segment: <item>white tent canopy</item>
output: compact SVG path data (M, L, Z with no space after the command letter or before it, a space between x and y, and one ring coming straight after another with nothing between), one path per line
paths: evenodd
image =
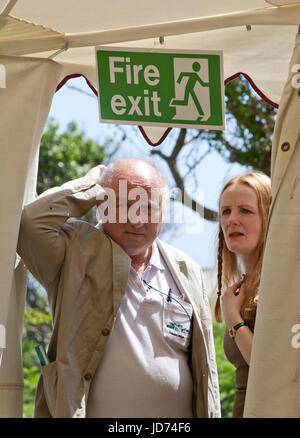
M272 6L263 0L242 1L234 0L226 1L190 0L186 2L167 0L161 1L155 0L150 3L133 0L128 1L112 0L109 4L95 0L88 0L84 2L75 2L71 0L53 1L45 4L36 0L10 1L6 7L6 0L0 0L0 10L3 10L0 20L0 54L12 56L30 56L54 59L62 65L62 79L71 74L83 74L96 89L96 76L94 46L105 44L138 47L165 47L171 49L189 49L224 50L224 72L226 80L239 72L244 72L249 76L257 87L272 104L278 104L287 75L287 69L294 42L295 26L299 26L300 2L295 2L285 7ZM151 143L156 144L166 129L155 129L147 127L145 130ZM163 45L159 44L159 37L164 37ZM275 4L283 4L292 2L268 2Z
M289 72L289 64L300 20L300 1L227 0L185 0L153 0L149 2L142 0L111 0L107 2L96 0L74 1L70 0L45 2L37 0L0 0L0 73L5 71L5 81L0 81L0 158L4 165L1 174L1 206L5 205L0 214L1 235L0 240L0 324L6 328L6 344L0 376L0 416L14 416L22 414L22 374L20 346L24 305L24 285L26 272L22 264L15 260L17 237L22 205L34 197L38 157L38 147L53 95L57 86L72 75L82 74L93 88L97 88L94 46L105 44L134 47L200 50L222 50L224 54L224 74L226 81L241 72L248 76L260 95L276 107L279 103L282 91L285 87L284 101L286 112L291 101L295 101L297 94L289 85L285 86ZM272 164L273 162L275 192L269 235L282 231L282 220L280 207L281 184L296 146L299 129L292 112L286 122L284 114L279 112L278 135L274 137ZM274 382L262 385L264 369L260 366L262 352L265 364L273 364L275 346L269 351L264 341L264 334L254 338L255 354L251 363L251 393L247 399L246 414L250 416L269 416L269 411L262 406L269 400L271 387ZM278 277L282 279L274 284L270 276L264 277L261 294L264 298L257 320L261 335L266 330L271 330L271 325L264 326L265 309L268 309L270 293L277 294L279 308L282 298L282 283L285 277L280 270L280 264L275 262ZM157 144L165 133L165 129L148 127L143 130L150 144ZM269 242L266 253L264 272L269 273L277 250ZM273 324L277 323L289 312L282 314L278 311ZM287 254L290 248L288 240L283 246L287 250L280 253L288 259ZM295 295L291 303L290 309L300 304ZM282 142L290 144L289 149L279 149ZM294 60L300 59L297 55L299 48L296 42ZM272 411L275 417L280 415L280 408ZM0 338L0 347L5 347L5 341ZM288 377L285 383L287 389L291 383ZM259 410L255 401L256 397L260 401ZM275 407L281 404L275 399Z

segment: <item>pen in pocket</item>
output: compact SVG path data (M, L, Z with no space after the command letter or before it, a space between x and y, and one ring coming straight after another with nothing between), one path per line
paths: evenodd
M35 349L39 358L40 362L42 366L48 365L50 362L50 360L47 354L45 347L43 343L36 345L35 348Z

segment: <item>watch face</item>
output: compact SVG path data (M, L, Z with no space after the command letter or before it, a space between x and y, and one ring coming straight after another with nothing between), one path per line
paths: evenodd
M234 339L236 335L237 330L240 328L240 327L248 325L246 324L248 323L242 322L235 325L235 326L229 329L229 334L232 339Z

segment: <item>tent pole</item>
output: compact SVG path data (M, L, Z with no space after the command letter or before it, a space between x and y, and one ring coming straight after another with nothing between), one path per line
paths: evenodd
M13 8L17 2L19 0L9 0L7 4L4 8L0 13L0 16L7 16Z

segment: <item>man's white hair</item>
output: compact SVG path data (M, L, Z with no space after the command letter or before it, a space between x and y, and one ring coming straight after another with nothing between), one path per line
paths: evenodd
M155 164L148 160L144 159L130 158L120 159L113 162L108 165L103 171L101 175L101 186L111 186L114 175L115 170L118 166L122 165L126 166L126 164L131 163L142 163L147 165L151 167L157 174L162 183L162 187L169 188L169 184L167 179L164 174Z

